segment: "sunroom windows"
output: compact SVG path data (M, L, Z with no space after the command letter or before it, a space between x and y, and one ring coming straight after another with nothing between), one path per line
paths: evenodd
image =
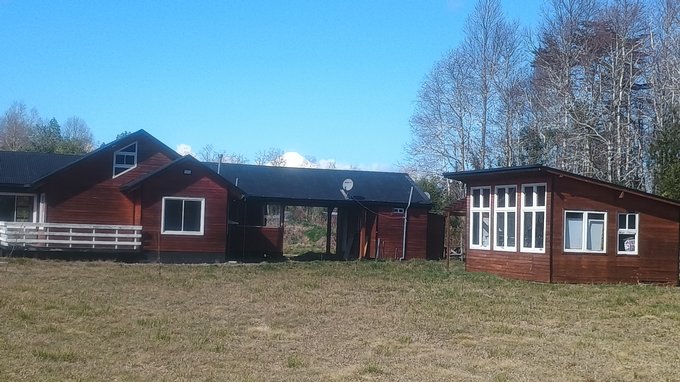
M512 251L516 250L516 190L516 186L497 186L495 189L495 234L494 249Z
M522 252L544 252L545 242L546 193L546 184L528 184L522 186L522 197L521 248Z
M471 248L486 249L490 249L490 218L491 214L490 201L491 187L473 187L471 190L471 199L472 197L471 209L470 236Z

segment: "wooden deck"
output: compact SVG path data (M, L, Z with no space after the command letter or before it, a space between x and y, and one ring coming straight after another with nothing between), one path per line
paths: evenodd
M141 250L142 226L122 225L76 224L44 223L0 222L0 247L16 249L57 250L125 251Z

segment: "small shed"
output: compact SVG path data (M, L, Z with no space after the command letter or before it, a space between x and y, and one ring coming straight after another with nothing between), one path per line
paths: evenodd
M460 172L444 173L444 177L464 183L467 197L466 217L467 247L466 270L487 272L513 278L547 282L589 283L678 283L680 243L680 202L545 166L523 166Z

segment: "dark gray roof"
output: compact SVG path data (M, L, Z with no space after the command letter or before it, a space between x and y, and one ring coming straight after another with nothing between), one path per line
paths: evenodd
M629 193L656 200L676 206L680 206L680 201L667 198L635 189L569 172L543 165L527 165L523 166L504 167L456 172L447 172L442 175L446 178L456 180L465 183L472 180L482 180L497 177L521 176L529 174L549 174L576 179L580 181L601 186L615 190Z
M75 155L29 152L18 152L0 151L0 185L8 187L28 187L30 184L46 175L70 164L80 159L83 155Z
M431 202L406 173L324 169L297 168L223 163L220 167L219 174L245 192L247 198L261 199L274 202L287 202L291 204L317 205L321 206L360 202L364 203L388 205L404 205L408 202L410 187L414 186L412 201L412 205L431 207ZM353 179L354 188L348 193L352 200L346 200L340 191L344 179ZM217 172L218 163L205 163Z

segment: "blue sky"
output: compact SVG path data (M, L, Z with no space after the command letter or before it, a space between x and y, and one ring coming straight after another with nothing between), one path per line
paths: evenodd
M99 142L111 142L119 132L144 129L173 148L188 144L195 153L207 144L254 159L257 152L273 147L319 160L334 160L339 164L352 164L364 169L397 170L409 138L409 121L422 79L440 56L460 42L464 22L475 1L286 0L274 1L60 1L0 0L0 110L5 111L15 99L37 109L43 118L55 117L61 122L74 115L85 119ZM516 2L502 1L506 13L528 27L537 21L540 6L538 0Z

